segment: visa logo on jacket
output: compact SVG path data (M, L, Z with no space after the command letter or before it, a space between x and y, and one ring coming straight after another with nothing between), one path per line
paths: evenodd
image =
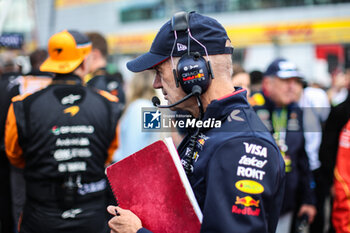
M267 156L267 148L265 147L260 146L262 145L251 144L244 142L243 145L244 143L246 153L247 153L255 155L261 156L266 158Z

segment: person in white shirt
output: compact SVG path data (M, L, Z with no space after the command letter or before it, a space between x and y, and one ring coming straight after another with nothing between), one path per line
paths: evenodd
M295 102L297 102L299 106L303 111L303 122L305 142L305 150L307 153L309 160L309 164L315 180L315 192L317 200L316 206L317 210L317 214L315 218L314 224L311 224L310 233L323 232L324 222L324 204L327 194L324 190L324 188L321 169L320 170L321 163L319 159L319 150L322 138L322 125L327 120L330 110L330 105L327 94L323 89L315 87L307 86L303 80L298 83L296 90Z

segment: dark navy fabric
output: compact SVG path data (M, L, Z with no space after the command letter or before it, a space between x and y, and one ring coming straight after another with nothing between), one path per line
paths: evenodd
M290 165L287 165L290 167L291 171L286 172L286 181L285 194L281 214L295 210L301 204L315 204L315 199L314 192L312 188L313 177L309 167L308 157L305 151L305 144L303 128L303 117L302 110L295 104L293 103L287 106L287 125L285 143L288 147L288 149L285 154L288 158ZM264 104L259 106L254 106L254 110L258 113L256 114L261 117L266 127L270 130L272 135L274 132L272 118L273 111L277 110L277 108L271 100L262 93L264 100Z
M188 177L199 205L203 213L201 232L232 233L271 233L275 232L283 198L285 173L284 163L278 148L269 132L247 102L245 90L237 89L234 93L222 99L212 101L207 107L203 120L212 119L221 120L221 128L201 129L195 148L194 172ZM183 160L189 150L188 146L190 134L183 141L177 150ZM148 232L143 229L138 232Z

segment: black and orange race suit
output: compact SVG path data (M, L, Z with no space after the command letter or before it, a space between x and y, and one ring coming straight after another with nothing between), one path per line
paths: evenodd
M8 113L5 131L5 148L10 162L15 166L24 168L24 174L26 182L27 200L24 208L21 232L104 232L107 227L105 220L105 194L106 182L104 172L105 164L110 162L114 151L117 147L118 143L116 131L121 112L121 107L116 98L108 93L102 91L98 93L82 85L81 79L76 75L58 75L47 88L35 93L14 97Z

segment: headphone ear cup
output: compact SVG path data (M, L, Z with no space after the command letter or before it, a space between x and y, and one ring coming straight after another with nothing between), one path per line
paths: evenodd
M186 94L191 94L193 86L197 85L201 87L203 94L207 90L210 84L211 80L210 74L209 74L206 60L202 56L198 56L198 52L197 54L184 54L180 59L177 66L177 78L182 88Z

